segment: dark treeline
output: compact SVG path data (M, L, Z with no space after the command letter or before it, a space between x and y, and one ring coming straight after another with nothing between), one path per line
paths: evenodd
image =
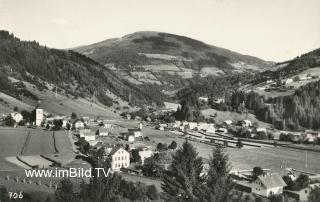
M19 79L24 80L36 85L40 90L46 88L45 81L59 86L59 89L63 89L67 94L84 97L91 96L97 91L104 91L108 89L115 94L126 100L129 100L129 94L132 99L132 104L161 103L157 98L161 96L148 95L148 91L143 91L138 87L130 83L119 78L115 73L89 58L85 56L72 51L67 51L48 48L40 45L34 41L32 42L22 41L6 31L0 31L0 68L1 72L0 83L3 84L0 88L1 91L9 91L11 88L6 76L11 76ZM100 100L107 101L105 97ZM157 95L162 93L158 90Z

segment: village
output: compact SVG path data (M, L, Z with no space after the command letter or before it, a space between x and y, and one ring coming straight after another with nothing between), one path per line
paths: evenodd
M87 155L92 151L104 150L105 158L110 160L112 172L119 172L130 180L145 182L145 179L151 183L157 184L157 188L161 190L161 184L157 176L147 175L149 167L145 164L150 164L154 159L161 160L157 166L161 166L161 169L167 169L170 165L174 151L185 141L189 141L199 150L199 154L205 161L209 159L211 147L221 146L227 149L233 166L230 175L234 181L238 190L256 194L262 197L270 197L270 195L280 195L284 194L300 201L306 201L308 197L308 192L314 187L319 185L320 176L317 162L314 158L320 150L318 143L320 136L319 132L313 131L306 131L301 133L284 131L261 127L256 123L246 119L242 120L226 120L221 123L175 121L171 123L157 123L145 120L137 116L132 120L130 115L126 114L122 119L113 120L100 118L85 117L77 117L76 113L70 116L53 116L46 113L42 108L38 107L35 111L35 119L33 123L25 122L25 117L18 111L2 115L1 122L4 127L11 126L18 129L25 127L32 130L55 131L65 131L64 134L71 143L74 156ZM283 161L278 165L272 165L268 160L242 166L243 162L238 165L232 161L236 153L255 151L255 149L266 150L264 154L271 153L277 149L280 161L284 160L280 154L296 150L302 158L300 163L292 165L286 165ZM20 162L32 168L50 168L52 165L20 156ZM56 157L46 155L46 161L56 162L55 166L68 165ZM205 164L202 174L205 175L209 164Z

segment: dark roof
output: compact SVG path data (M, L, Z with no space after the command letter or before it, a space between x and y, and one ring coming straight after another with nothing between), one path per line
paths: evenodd
M271 174L269 175L262 175L258 176L258 178L261 182L266 188L270 188L282 186L287 186L287 185L279 174Z
M123 147L119 145L115 145L117 146L114 146L110 152L110 156L111 155L115 154L118 150L122 148L123 150Z

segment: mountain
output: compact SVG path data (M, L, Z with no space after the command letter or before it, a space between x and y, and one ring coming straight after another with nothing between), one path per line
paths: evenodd
M204 77L210 75L214 75L219 76L231 73L248 72L260 72L268 69L274 64L271 62L267 62L255 57L244 55L225 49L206 44L200 41L183 36L158 32L137 32L118 38L110 39L90 45L78 47L73 49L75 51L85 55L107 67L107 68L120 73L122 77L135 84L156 83L156 84L174 87L182 87L186 84L181 82L181 80L191 78L197 75Z
M120 99L128 101L134 105L142 105L146 104L150 105L154 103L162 105L161 97L154 96L153 93L157 95L160 93L155 90L138 87L120 78L117 74L93 60L85 56L70 50L67 51L63 50L51 49L40 45L34 41L22 41L6 31L0 31L0 91L15 98L33 100L38 101L40 98L33 93L31 88L27 88L25 82L32 84L40 91L55 91L69 99L84 98L96 102L105 106L111 106L119 102ZM115 101L114 97L119 99Z

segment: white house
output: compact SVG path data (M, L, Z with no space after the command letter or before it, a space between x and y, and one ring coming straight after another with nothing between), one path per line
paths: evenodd
M150 158L153 154L153 152L152 151L148 149L143 149L145 150L139 151L139 157L140 155L142 166L144 164L144 160L147 158Z
M268 196L282 194L283 192L283 187L287 186L285 182L283 181L282 177L278 174L266 174L256 177L258 178L251 183L252 193L253 193L266 197L270 197Z
M199 96L198 101L204 102L208 102L208 97L202 97L204 96L200 97Z
M10 115L15 122L18 123L23 120L23 117L21 113L17 112L14 112L10 114Z
M252 122L249 120L243 120L241 124L242 124L243 127L251 127L252 126Z
M73 124L75 129L77 130L82 129L86 126L85 125L83 121L81 120L76 120Z
M284 82L284 84L289 84L293 82L293 79L289 78L290 79L286 79Z
M209 133L215 133L216 130L214 124L211 123L210 125L209 123L206 129L206 132Z
M142 137L142 133L141 129L135 128L131 129L128 129L130 135L133 135L136 139L138 137Z
M100 127L98 131L98 135L101 136L108 136L109 134L109 133L108 129L101 127Z
M110 152L111 162L111 169L114 171L119 171L122 167L126 168L129 167L130 163L130 153L124 149L120 146L114 146Z
M308 143L312 143L318 139L319 137L320 139L320 133L316 131L312 131L308 130L303 133L302 134L302 140Z
M95 133L91 132L87 133L84 133L84 139L89 142L90 141L95 141L96 140L95 135Z

